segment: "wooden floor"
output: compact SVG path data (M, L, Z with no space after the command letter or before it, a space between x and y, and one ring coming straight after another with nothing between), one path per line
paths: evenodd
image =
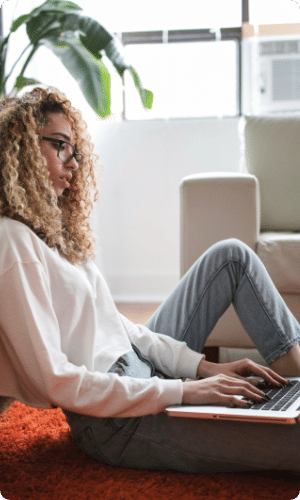
M146 322L160 305L159 303L116 303L116 306L120 313L124 315L134 323L139 324L145 324Z

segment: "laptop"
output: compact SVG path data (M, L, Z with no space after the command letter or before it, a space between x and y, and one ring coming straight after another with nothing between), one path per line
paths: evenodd
M260 381L259 388L269 396L270 400L263 403L252 402L252 406L248 408L235 408L223 406L207 405L176 405L168 407L166 411L170 417L183 417L207 419L243 421L254 422L261 422L283 424L295 424L300 421L300 377L288 377L287 380L292 384L288 386L277 388L264 381ZM241 396L236 396L240 399L246 399Z

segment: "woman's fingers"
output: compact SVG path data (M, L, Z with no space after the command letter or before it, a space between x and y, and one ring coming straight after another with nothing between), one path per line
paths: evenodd
M228 394L232 394L242 396L248 399L259 401L267 398L264 392L254 385L252 385L250 381L245 381L245 379L227 378L229 379L225 379L224 389Z
M219 399L221 401L215 404L223 406L228 406L234 408L234 407L249 408L252 404L243 399L240 399L234 396L224 395L225 394L221 395Z
M258 381L250 376L255 376L266 381L275 386L287 385L288 383L285 379L276 373L270 368L259 365L249 359L245 359L234 362L222 364L209 364L208 368L214 367L212 371L219 373L212 376L206 374L207 378L193 382L189 382L187 388L184 381L183 403L196 404L212 404L245 407L249 406L249 401L262 402L268 399L264 392L259 389L258 385ZM202 370L207 366L202 364Z
M231 377L221 374L216 376L194 382L183 382L183 403L196 404L209 404L226 405L234 404L240 406L247 406L247 401L241 400L237 396L244 397L250 400L260 402L265 400L265 393L246 380L238 378Z
M271 369L255 363L250 360L246 359L242 361L245 363L241 371L241 375L247 376L252 375L261 377L272 384L278 386L282 385L286 385L290 384L281 376L275 372Z

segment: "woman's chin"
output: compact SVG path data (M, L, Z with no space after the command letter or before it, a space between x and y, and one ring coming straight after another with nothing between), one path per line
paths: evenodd
M59 187L53 187L53 190L57 198L61 196L62 196L63 193L65 188Z

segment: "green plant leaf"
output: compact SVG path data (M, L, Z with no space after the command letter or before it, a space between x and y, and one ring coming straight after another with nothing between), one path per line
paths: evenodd
M39 40L46 35L47 30L56 28L58 37L62 32L62 27L59 21L59 16L48 12L44 12L46 13L42 13L38 16L31 17L26 24L27 34L32 44L34 45L38 44Z
M93 19L78 12L71 12L67 13L60 11L47 10L39 12L39 14L29 19L27 23L27 33L29 38L33 44L37 43L41 37L45 36L45 30L50 28L57 30L57 36L69 31L75 32L80 32L80 39L84 46L97 58L101 57L100 51L113 39L113 35L108 32L103 26Z
M153 97L153 92L147 89L144 89L145 93L145 103L144 105L146 109L152 109L154 96Z
M73 10L75 11L82 10L82 8L77 4L73 2L65 0L46 0L45 2L36 8L31 11L30 15L36 15L38 14L42 11L52 11L69 12Z
M73 2L65 0L47 0L28 14L21 16L13 22L10 33L17 30L25 22L28 35L32 48L25 62L15 85L19 88L27 84L24 75L29 62L38 48L43 44L48 46L62 62L78 83L89 104L100 116L105 117L110 113L110 75L102 60L102 53L106 53L121 77L126 69L130 71L140 95L143 105L148 109L152 107L153 93L142 87L140 79L136 72L125 60L122 46L114 36L95 20L82 14L82 8ZM5 86L4 69L0 84L3 93ZM3 55L8 38L1 45Z
M26 21L30 16L30 14L26 14L21 16L12 22L12 24L10 30L11 32L15 32L22 24L26 22Z
M27 25L27 33L30 40L33 44L37 44L41 37L46 38L50 38L50 34L44 34L48 30L53 30L51 37L59 36L66 32L71 31L75 33L79 32L80 39L83 45L99 60L102 56L101 51L106 49L115 40L114 36L95 20L89 17L84 15L80 12L72 11L67 12L61 7L67 3L60 0L48 0L34 11L32 15L28 18ZM120 52L121 45L118 49L115 46L114 51L118 56L118 63L115 67L120 73L120 62L123 57ZM116 56L110 59L115 65ZM121 64L122 68L121 74L124 70L125 66Z
M50 40L46 41L47 45L63 63L66 68L75 79L80 87L87 101L99 116L104 117L110 114L110 94L111 86L109 73L102 60L98 60L91 55L82 45L80 41L73 36L67 34L55 43Z
M32 11L28 14L23 15L13 21L10 30L12 32L14 32L23 24L38 16L40 12L49 11L64 13L65 12L69 12L73 10L76 11L82 10L82 8L76 4L72 2L59 0L48 0Z
M41 82L37 80L32 78L28 78L23 76L18 76L14 85L14 88L18 90L17 91L21 90L22 88L26 86L31 85L41 84Z
M46 29L50 27L58 29L58 34L61 34L64 30L64 22L72 13L76 13L78 16L78 11L82 11L82 8L76 4L72 2L61 0L46 0L44 3L32 11L28 16L26 23L27 34L31 42L34 44L38 43L40 37L44 34ZM73 27L71 31L74 31Z
M79 33L79 38L82 44L96 59L100 60L102 56L101 51L104 51L113 64L120 75L124 73L125 69L130 66L126 63L122 51L122 46L115 37L96 21L90 17L84 16L80 13L74 12L68 14L62 13L41 11L37 16L31 18L27 24L27 32L31 42L35 45L41 43L44 38L50 40L52 44L56 42L63 33L70 32Z
M104 51L106 55L110 60L111 61L118 72L120 76L122 76L125 70L129 68L129 64L125 61L125 58L122 52L122 46L120 42L115 38L114 38L104 47Z
M117 39L113 39L104 49L107 56L111 61L117 70L121 77L126 69L130 72L133 78L135 86L138 89L143 106L147 109L151 109L153 104L153 93L148 90L143 88L141 81L136 71L126 60L123 54L121 49L122 47L120 43Z
M82 16L78 21L78 28L81 32L80 39L82 43L96 58L101 57L100 53L114 38L112 34L108 32L105 28L96 21L91 18Z
M153 100L153 94L150 90L144 89L142 85L139 77L137 73L133 67L129 65L128 69L132 76L134 81L134 83L139 92L140 96L141 99L143 104L146 109L150 109L152 108Z

